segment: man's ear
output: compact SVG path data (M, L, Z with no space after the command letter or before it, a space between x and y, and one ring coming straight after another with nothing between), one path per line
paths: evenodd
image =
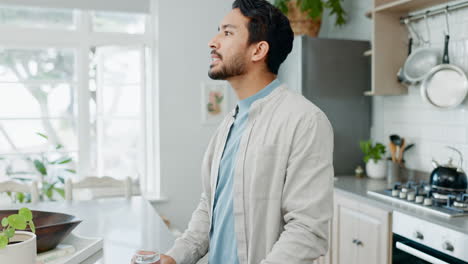
M256 43L252 52L251 60L254 62L257 62L262 60L266 58L267 55L269 50L269 46L268 42L264 41L259 41L261 42Z

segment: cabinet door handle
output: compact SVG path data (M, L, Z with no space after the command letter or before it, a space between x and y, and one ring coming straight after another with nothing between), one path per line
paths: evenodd
M353 239L352 242L352 243L357 245L358 246L362 246L363 245L362 241L361 241L357 239Z

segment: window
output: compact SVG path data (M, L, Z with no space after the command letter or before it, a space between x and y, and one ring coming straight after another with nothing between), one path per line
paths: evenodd
M94 32L111 32L118 33L139 34L143 34L145 31L145 16L125 13L109 12L104 12L94 12L92 18L92 24Z
M137 47L103 46L92 49L91 56L93 62L91 66L90 92L96 100L91 104L92 142L92 153L99 155L92 162L92 168L100 175L104 174L125 176L130 175L136 177L135 173L142 165L140 161L144 160L141 131L144 131L142 113L143 76L143 49Z
M71 30L76 28L76 18L74 10L43 8L28 7L0 6L0 24L3 25L17 26L34 28L57 29L67 29Z
M0 6L0 34L6 34L19 27L23 29L6 40L0 41L0 177L31 179L38 176L34 166L34 159L44 159L47 167L64 177L83 177L88 175L109 176L120 178L130 176L136 181L146 176L148 153L152 153L146 143L148 119L152 121L146 110L151 101L147 100L148 60L147 52L152 48L150 32L147 27L148 14L87 11L77 10ZM53 170L65 160L66 173Z

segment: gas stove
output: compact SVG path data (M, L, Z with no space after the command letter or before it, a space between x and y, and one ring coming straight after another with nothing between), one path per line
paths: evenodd
M442 189L429 186L426 182L421 182L417 183L413 182L408 182L404 184L396 183L392 189L388 189L375 191L368 191L368 194L385 200L402 204L411 207L416 208L445 217L453 217L468 216L468 194L464 192L448 190L442 190Z

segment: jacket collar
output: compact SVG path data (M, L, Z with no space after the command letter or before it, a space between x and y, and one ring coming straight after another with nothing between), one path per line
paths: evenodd
M271 93L264 97L259 99L252 103L249 113L251 115L255 113L261 109L264 104L270 101L287 89L286 85L285 84L281 84L280 86L274 89ZM230 112L230 117L235 117L238 111L238 106L236 105Z

